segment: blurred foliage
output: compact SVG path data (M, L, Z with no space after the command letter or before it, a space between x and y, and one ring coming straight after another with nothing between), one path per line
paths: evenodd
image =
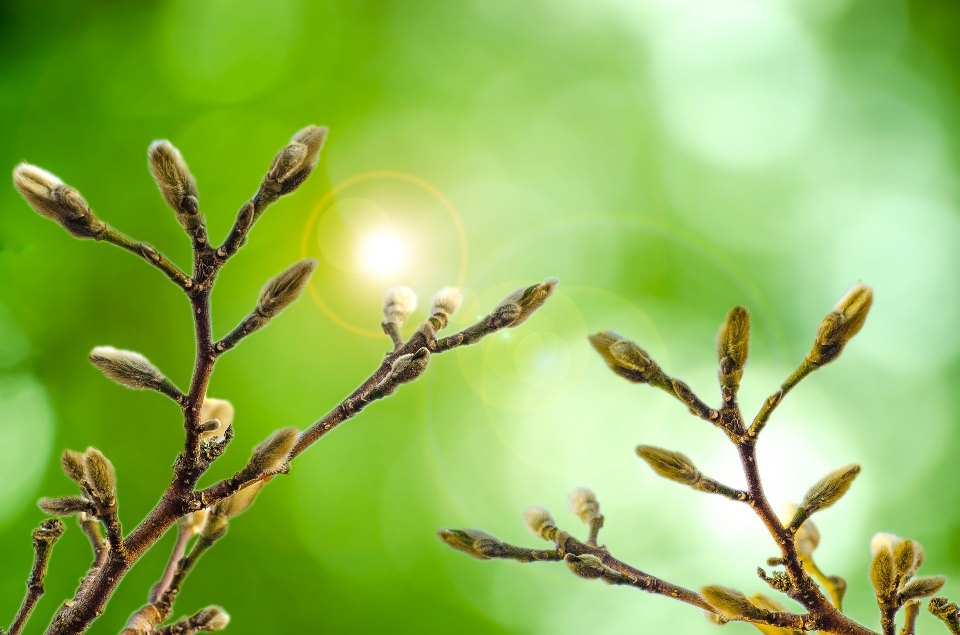
M639 627L645 632L711 633L699 612L657 597L577 580L562 567L476 562L445 548L433 534L441 526L481 526L505 539L529 545L519 515L527 504L545 504L572 531L578 522L562 506L572 486L594 488L608 521L600 538L631 564L690 588L712 583L759 591L753 569L775 550L749 511L657 479L632 453L639 442L681 450L714 477L738 486L736 455L721 434L690 419L669 397L629 385L610 374L585 341L587 333L612 328L646 346L665 368L717 402L712 338L730 305L750 306L756 335L741 394L745 408L757 408L807 350L820 317L859 278L875 287L877 301L865 329L838 362L812 376L780 407L759 449L769 493L776 503L795 502L819 475L853 461L865 471L843 502L820 516L820 564L849 580L848 613L871 624L877 618L867 577L870 535L881 529L918 539L927 550L926 573L960 574L960 511L956 505L960 357L960 219L957 164L960 6L949 0L693 0L313 2L302 0L100 2L7 0L0 8L0 157L9 169L22 159L41 165L79 189L102 218L186 265L190 246L147 173L145 151L154 138L168 138L181 149L197 178L212 237L221 238L285 139L306 123L328 124L332 132L317 172L298 193L271 208L223 274L214 297L216 332L223 334L248 312L263 281L303 254L322 260L311 294L220 362L210 392L237 405L236 440L209 478L231 474L271 429L309 424L351 391L378 363L387 341L377 333L380 294L388 284L409 283L425 298L445 283L464 286L464 324L518 285L556 275L562 280L559 294L525 326L435 361L424 380L375 405L299 459L289 477L277 479L197 568L176 606L181 614L215 602L233 614L232 632L574 633ZM127 391L104 379L85 359L92 346L106 344L140 351L183 386L194 355L187 303L162 275L116 248L75 241L0 187L0 623L15 614L31 559L29 532L43 517L34 500L72 492L55 459L60 449L97 446L118 468L121 518L129 530L151 508L165 484L182 435L176 408L161 396ZM47 593L28 632L37 634L89 565L89 547L73 525L54 552ZM129 575L92 633L116 633L158 577L173 541L168 535Z

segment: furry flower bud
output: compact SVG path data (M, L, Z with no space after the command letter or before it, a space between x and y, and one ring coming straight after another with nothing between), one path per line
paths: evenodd
M56 498L43 498L39 500L38 505L45 513L55 516L67 516L82 513L93 513L94 509L93 503L88 499L76 496L67 496Z
M207 397L202 402L200 419L202 428L205 423L214 420L220 421L218 427L213 430L201 430L200 440L222 437L225 433L227 428L231 426L236 411L230 401Z
M195 180L188 168L180 152L167 139L153 142L148 150L148 155L150 170L165 201L177 214L178 219L185 227L192 222L190 218L198 213L198 192Z
M556 529L556 524L550 512L544 508L539 506L531 506L526 508L523 514L523 518L525 526L529 533L535 537L550 540Z
M702 588L700 592L706 601L724 617L735 619L761 619L769 612L753 604L744 594L735 589L718 585L713 585Z
M627 340L613 331L603 331L590 336L589 340L594 349L598 352L612 371L618 375L634 383L648 383L661 372L659 366L646 351L631 341Z
M441 289L432 297L430 311L431 315L440 313L448 317L457 311L461 304L463 299L462 291L454 287L445 287Z
M717 339L717 353L720 364L720 379L722 384L726 386L733 386L738 385L742 377L743 369L746 364L748 356L750 331L750 317L749 312L745 307L737 306L729 312L726 319L719 332Z
M428 364L430 355L429 351L426 347L422 347L414 353L406 354L397 357L393 364L390 372L387 378L391 382L399 384L413 381L423 374Z
M594 579L603 578L609 575L610 571L597 556L590 554L576 555L568 552L563 559L569 570L579 577L586 579Z
M216 606L212 606L204 609L193 616L191 620L199 630L209 632L223 630L230 623L230 616L220 607Z
M83 486L84 482L84 454L67 449L61 455L61 465L66 476L79 485Z
M580 487L571 491L568 497L568 506L571 512L578 516L582 522L589 524L593 520L600 517L600 507L595 494L592 490L584 487Z
M636 449L638 455L649 464L652 469L663 477L680 483L692 486L701 480L701 475L690 459L682 454L653 446L639 445Z
M200 532L201 537L210 542L216 541L226 533L228 526L228 521L247 510L254 502L265 481L257 481L256 483L239 490L231 495L213 504L208 510L206 520Z
M450 547L480 560L486 560L501 556L505 550L502 542L493 536L483 531L470 529L442 529L437 533L441 540Z
M399 328L403 326L409 316L417 308L417 295L410 287L404 286L391 286L385 293L383 299L383 324L394 324Z
M821 366L835 360L840 354L847 343L862 329L873 301L873 290L868 286L858 283L844 295L831 313L827 315L821 323L812 349L806 358L810 363Z
M899 594L901 599L905 601L913 599L917 599L930 596L940 591L946 581L945 576L930 576L928 577L920 577L910 580L902 589Z
M517 289L498 304L490 314L490 319L495 329L517 327L527 320L535 311L541 307L554 291L559 281L554 277L541 283Z
M274 431L270 436L254 448L252 455L247 465L241 473L240 480L249 480L275 471L283 466L297 441L300 432L295 428L291 427Z
M63 183L58 177L38 167L22 162L14 171L13 175L15 187L31 206L38 213L57 222L77 238L95 238L107 226L95 216L79 192Z
M291 139L290 143L279 151L273 161L262 185L278 196L288 194L296 190L306 179L319 161L319 154L328 131L327 127L319 127L311 125L298 131Z
M317 265L317 261L313 259L305 259L293 264L268 282L262 289L255 312L264 318L270 319L276 316L299 297Z
M807 492L801 507L806 516L827 508L837 502L849 489L853 481L860 472L860 465L850 464L828 474L819 481Z
M154 389L162 392L166 390L169 381L147 358L140 354L132 351L122 350L109 346L100 346L94 348L89 355L90 361L102 371L106 376L123 385L133 389Z
M116 477L114 468L109 460L96 448L88 447L84 455L84 479L93 498L102 511L108 511L116 507Z
M882 546L873 557L870 567L870 578L876 594L878 598L886 597L894 590L895 574L895 569L892 550L886 546Z

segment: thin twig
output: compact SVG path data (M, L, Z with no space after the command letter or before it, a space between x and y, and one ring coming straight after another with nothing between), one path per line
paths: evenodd
M8 635L19 635L40 598L44 592L44 579L53 547L65 529L63 524L58 518L44 520L38 529L33 532L33 543L35 555L32 570L27 582L27 594L9 630Z

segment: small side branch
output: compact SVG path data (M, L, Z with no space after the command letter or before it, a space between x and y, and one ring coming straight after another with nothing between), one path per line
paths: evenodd
M952 635L960 635L960 611L957 604L948 600L943 597L937 597L930 600L928 604L928 611L943 622Z
M183 290L189 290L194 287L194 281L171 261L149 244L135 240L106 224L104 230L96 236L97 240L103 240L126 250L140 257L161 271L172 281Z
M761 409L756 416L750 427L748 434L752 437L757 437L766 425L770 417L786 395L791 390L808 375L819 367L806 359L802 363L787 380L783 382L780 389L765 400Z
M19 635L44 591L44 580L53 547L65 529L63 523L58 519L49 519L42 522L39 528L33 532L33 541L35 556L33 566L27 584L27 594L9 630L8 635Z

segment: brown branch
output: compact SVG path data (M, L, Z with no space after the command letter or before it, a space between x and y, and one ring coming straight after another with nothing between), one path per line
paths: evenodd
M753 421L748 432L751 437L757 437L766 425L770 417L786 395L804 378L819 367L806 359L801 364L781 386L779 390L765 400L761 409L756 416Z
M35 555L32 569L27 582L27 594L9 630L8 635L19 635L44 591L44 579L53 547L65 529L63 523L56 518L43 521L38 529L33 532L33 543Z
M163 272L167 277L183 290L187 291L194 287L194 281L172 262L149 244L135 240L110 226L105 224L103 231L96 236L96 240L102 240L111 243L136 255Z

